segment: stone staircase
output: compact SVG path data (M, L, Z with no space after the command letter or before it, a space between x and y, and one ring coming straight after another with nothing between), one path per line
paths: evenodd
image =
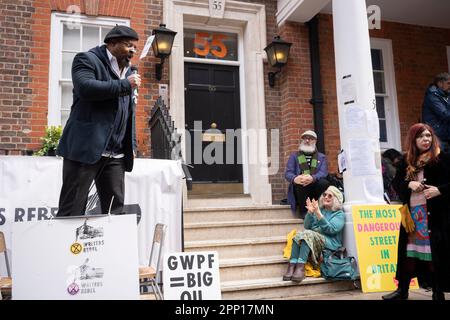
M217 251L219 256L220 276L223 300L238 299L287 299L291 297L300 297L354 289L353 281L328 281L322 278L312 278L308 277L300 284L289 281L282 281L282 276L287 268L287 259L283 258L283 249L286 243L286 235L294 228L299 230L303 229L303 220L294 217L290 210L289 206L274 205L266 206L253 206L248 204L242 199L235 201L228 199L234 206L224 206L224 198L216 200L210 199L203 201L197 199L184 209L184 225L185 251L189 252L198 251ZM208 205L201 208L200 204ZM213 208L212 204L218 205Z

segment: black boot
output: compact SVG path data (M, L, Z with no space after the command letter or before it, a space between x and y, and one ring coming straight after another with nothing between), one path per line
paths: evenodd
M292 278L293 272L294 274L295 266L297 264L293 263L289 263L287 272L283 275L283 281L290 281Z
M445 296L443 292L441 291L433 291L432 296L432 300L443 301L445 300Z
M395 291L389 294L383 295L382 298L384 300L407 300L408 298L408 290L403 290L399 288Z
M292 276L292 281L301 282L305 277L305 264L303 263L297 263L295 267L295 270Z

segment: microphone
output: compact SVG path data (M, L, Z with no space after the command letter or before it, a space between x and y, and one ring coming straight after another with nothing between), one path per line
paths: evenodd
M137 102L138 88L137 87L133 89L133 102L136 106ZM136 65L132 65L130 68L130 70L131 70L133 74L137 74L138 72L138 67Z

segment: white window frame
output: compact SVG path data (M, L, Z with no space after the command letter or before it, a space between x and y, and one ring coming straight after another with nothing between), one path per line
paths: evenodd
M386 92L384 96L385 100L385 111L387 135L387 142L380 142L380 146L381 150L386 150L390 148L393 148L397 150L401 150L401 138L399 117L396 86L395 79L395 72L393 60L392 40L388 39L372 38L370 40L372 49L382 50L382 55L385 79L385 88Z
M61 86L62 82L68 82L61 79L62 65L63 24L68 23L72 24L77 23L104 26L115 26L116 24L129 26L130 24L129 20L125 19L121 19L104 17L92 17L61 13L52 13L51 20L50 50L49 69L49 80L48 111L48 126L57 126L61 125L61 111L60 107L61 103Z

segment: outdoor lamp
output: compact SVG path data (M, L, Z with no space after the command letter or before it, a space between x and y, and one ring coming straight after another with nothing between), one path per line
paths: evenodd
M162 71L163 67L164 59L168 57L171 53L174 38L177 32L167 29L165 24L160 24L160 26L152 31L152 35L154 35L154 39L152 43L152 47L155 57L160 58L161 62L155 65L156 77L157 80L161 80L162 76Z
M280 38L280 36L275 36L272 42L264 49L267 54L268 60L271 66L280 69L276 72L269 72L268 77L270 87L273 87L275 84L275 76L280 72L282 67L286 64L288 59L290 48L292 44L285 41Z

